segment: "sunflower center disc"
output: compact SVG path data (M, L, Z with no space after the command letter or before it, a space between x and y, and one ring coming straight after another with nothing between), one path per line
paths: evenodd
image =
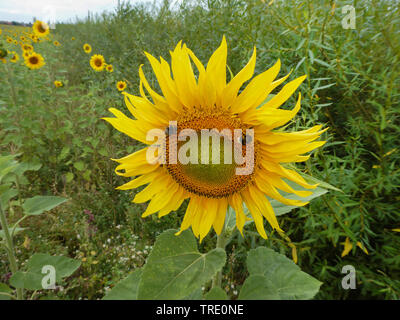
M166 167L170 175L185 189L190 192L203 196L215 198L219 198L226 197L244 188L251 179L252 173L244 175L237 175L237 168L246 166L246 161L252 156L255 163L254 147L249 154L246 154L246 147L234 140L234 129L242 129L239 120L227 115L220 115L218 116L196 116L191 119L183 119L183 121L178 121L178 126L175 132L169 132L166 139L167 153L167 162ZM195 132L197 138L187 137L185 141L181 141L177 140L176 147L170 145L170 141L177 138L184 129L191 129ZM235 153L239 152L247 160L242 164L237 164L235 160ZM172 153L177 155L177 163L170 162L169 155ZM202 129L208 129L209 135L206 137L201 134ZM220 135L223 129L227 134ZM219 134L212 130L217 129Z

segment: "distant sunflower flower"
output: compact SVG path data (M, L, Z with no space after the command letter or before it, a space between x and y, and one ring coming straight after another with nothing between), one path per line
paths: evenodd
M47 23L37 20L32 27L33 31L37 37L42 38L40 37L45 37L50 33L50 29Z
M6 40L8 43L12 43L13 41L13 39L11 37L7 36Z
M55 41L52 43L56 46L60 46L61 44L60 45L59 41Z
M113 66L109 64L106 66L106 70L111 73L112 71L113 73Z
M28 55L28 56L24 58L24 61L27 67L28 67L31 69L38 69L44 66L45 65L44 58L40 54L33 52Z
M105 66L105 60L103 56L98 54L96 54L91 57L90 62L91 67L96 71L99 72L103 70Z
M18 45L19 44L17 40L13 40L14 45Z
M29 44L23 44L22 46L22 50L25 51L33 51L33 46Z
M13 52L11 55L11 57L10 62L15 63L18 61L19 61L19 55L17 53Z
M56 88L62 87L63 85L64 84L60 81L56 80L55 82L54 80L54 84Z
M228 206L232 207L236 213L236 224L241 234L248 216L244 214L243 203L245 203L260 235L267 239L263 219L264 217L275 230L281 231L277 218L267 196L288 205L303 206L306 202L284 198L277 189L304 197L309 196L313 192L295 190L282 179L288 179L307 189L313 189L317 185L310 185L294 170L285 168L282 163L306 161L310 155L301 155L323 145L325 141L312 142L324 132L320 125L298 132L273 131L292 119L300 109L300 94L293 110L278 109L294 92L307 77L303 76L288 83L273 97L265 102L272 90L285 81L289 75L274 81L280 70L280 59L271 68L253 78L239 94L240 88L253 76L256 60L256 51L255 47L249 62L230 82L226 83L227 44L224 36L220 46L212 55L205 67L189 48L179 42L171 56L171 67L164 59L158 60L149 54L145 53L154 71L163 95L158 94L151 88L140 66L140 97L124 92L125 102L134 119L129 118L115 108L109 108L116 117L104 119L120 131L148 146L132 154L116 160L119 164L115 170L118 175L136 178L117 188L123 190L149 185L137 194L132 202L139 203L150 201L142 217L158 212L159 218L178 209L185 199L190 199L179 232L191 227L195 236L202 240L213 226L218 235L222 231ZM243 165L235 164L200 164L169 161L169 155L175 147L169 145L169 136L175 137L188 128L198 133L204 129L227 129L232 132L237 129L243 132L252 127L254 134L230 141L244 158L254 162L253 171L239 176L235 170ZM167 136L156 142L164 144L166 155L164 165L158 161L148 162L147 153L155 141L148 139L147 132L158 127ZM191 64L196 66L198 73L196 77ZM176 121L176 125L171 126L170 121ZM148 99L145 88L153 101Z
M75 37L72 37L71 40L75 40Z
M23 55L22 53L24 59L28 57L29 57L29 56L31 52L29 51L23 51Z
M118 81L116 85L117 89L120 91L126 90L124 89L128 86L127 85L125 81Z
M83 45L83 50L84 48L85 53L89 53L93 50L92 49L90 45L86 43L86 44Z

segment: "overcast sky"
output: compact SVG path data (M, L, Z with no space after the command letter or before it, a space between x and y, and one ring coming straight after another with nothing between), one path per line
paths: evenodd
M82 18L86 17L89 10L94 13L100 13L105 10L111 11L117 6L118 0L7 0L9 1L0 0L0 20L24 22L32 22L32 18L35 17L39 20L64 22L73 20L77 17ZM138 2L141 0L130 0L131 3ZM146 2L151 0L143 0L140 2Z

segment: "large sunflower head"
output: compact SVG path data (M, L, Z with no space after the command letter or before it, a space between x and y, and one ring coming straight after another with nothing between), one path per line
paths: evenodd
M105 60L103 56L98 54L96 54L92 56L90 60L90 64L93 69L98 72L102 71L104 69L106 62L105 64Z
M299 191L292 188L284 179L290 180L307 189L313 189L317 185L309 185L296 171L285 167L284 163L305 161L310 157L304 154L324 144L324 141L315 141L323 131L320 125L298 132L286 132L275 130L292 119L300 109L300 93L293 110L278 109L304 81L305 76L292 80L268 100L269 94L287 79L289 74L275 81L281 67L279 60L269 69L255 77L241 90L245 83L253 77L256 61L256 47L246 66L228 82L226 78L227 45L224 37L221 44L212 55L205 67L190 49L180 42L171 53L171 64L162 58L158 60L148 53L146 55L157 78L162 94L158 93L150 86L140 66L140 97L124 92L125 102L134 119L113 108L109 109L116 117L105 119L118 130L145 144L144 148L117 161L116 174L134 178L117 189L125 190L148 185L136 195L133 202L140 203L150 201L142 217L157 213L161 217L179 208L185 198L189 201L179 232L191 227L194 234L202 240L213 226L218 235L222 230L228 205L236 211L236 224L241 233L246 221L252 218L259 233L263 238L267 238L263 218L267 220L273 229L282 231L267 196L288 205L302 206L305 202L284 198L278 190L305 197L310 195L311 191ZM244 203L249 210L251 217L244 214ZM197 71L192 68L192 63L196 66Z
M45 64L44 59L42 55L35 52L31 52L25 57L24 55L24 61L27 67L28 67L31 69L38 69L44 66Z
M47 23L38 20L33 24L32 28L35 35L40 38L45 37L50 33L50 29Z

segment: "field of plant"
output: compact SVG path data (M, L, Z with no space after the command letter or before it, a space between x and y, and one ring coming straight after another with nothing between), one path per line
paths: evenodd
M320 182L309 204L301 207L271 202L283 233L264 223L269 239L262 239L254 223L245 224L242 235L236 228L229 228L233 209L227 212L226 260L213 271L204 273L193 293L171 298L205 298L362 299L400 299L400 118L400 2L383 0L354 1L356 29L344 29L342 21L348 13L341 10L349 1L185 0L181 5L172 7L168 1L148 5L123 3L112 12L70 23L60 23L46 35L37 37L32 28L0 25L0 49L4 54L0 62L0 195L2 215L0 238L0 298L49 299L78 299L131 298L142 269L146 266L142 281L158 268L151 264L163 248L168 252L169 244L185 238L201 257L218 260L219 238L212 229L201 242L195 241L190 228L179 237L165 231L179 229L188 206L187 200L176 210L160 218L155 214L142 218L148 203L132 203L133 199L144 187L128 190L117 190L129 179L115 174L116 163L110 159L121 158L142 148L143 144L116 130L102 118L111 116L108 108L115 108L128 115L122 92L139 96L141 84L139 69L141 65L150 85L161 95L159 84L144 51L170 62L170 54L181 40L205 65L225 35L227 46L227 83L246 65L256 47L255 75L260 74L281 60L280 78L292 71L285 83L307 74L306 79L281 109L293 109L300 91L302 98L300 111L283 129L289 132L309 129L317 124L329 129L320 136L327 143L312 152L308 161L291 164L310 182ZM298 271L296 265L308 276L293 284L293 291L278 297L252 287L249 279L259 276L252 273L250 256L257 254L281 261L283 270ZM44 261L57 266L57 286L51 290L38 287L38 267ZM344 289L342 268L349 265L357 272L355 289ZM150 298L159 285L149 281L139 289L139 298ZM122 285L133 285L129 295L123 295ZM281 282L294 280L282 275ZM216 282L223 290L214 290Z

